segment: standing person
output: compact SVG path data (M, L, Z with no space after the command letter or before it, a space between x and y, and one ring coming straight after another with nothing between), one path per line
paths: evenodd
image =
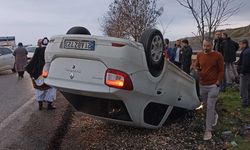
M222 39L223 41L222 37L222 33L218 31L218 32L215 33L214 48L213 47L214 50L220 52L223 56L222 49Z
M249 44L248 40L243 40L239 42L240 49L242 50L238 64L239 71L240 77L240 93L242 101L242 107L246 107L250 106L250 51Z
M181 64L182 66L181 61L182 53L181 44L181 40L177 40L174 48L175 59L174 60L174 64L180 68L181 68Z
M182 40L182 47L183 47L182 51L183 49L182 58L181 64L182 62L182 67L183 71L187 73L188 74L190 74L190 69L192 62L192 52L193 54L191 46L190 47L189 43L187 39L183 39L185 40Z
M218 115L215 109L216 103L218 98L219 90L219 84L222 79L223 79L224 75L224 67L223 56L218 52L212 50L213 46L213 41L210 39L205 39L203 42L203 52L199 52L197 55L197 59L195 65L195 69L198 71L199 75L200 89L200 93L202 100L206 106L207 110L206 111L206 127L203 139L206 140L210 140L212 137L212 126L213 126L217 125Z
M24 48L22 43L18 43L18 48L16 48L13 54L15 57L15 67L17 68L15 68L18 73L18 79L22 79L24 76L25 67L27 64L27 55L28 53L26 49Z
M174 62L175 54L174 50L170 47L169 46L169 39L166 38L165 41L165 50L166 54L168 57L169 61Z
M236 60L236 52L239 48L239 45L229 37L228 36L226 33L222 33L222 39L223 37L222 46L222 51L224 59L225 65L225 75L226 87L232 85L233 81L235 81L235 80L238 75L236 69L234 65L234 63Z
M222 55L223 57L222 42L223 40L222 36L222 32L219 31L215 33L214 48L212 48L216 51L220 52ZM226 90L226 85L225 70L224 71L224 78L222 82L221 80L220 86L220 90L221 92L225 92ZM225 64L224 63L224 68L225 68Z
M38 42L38 48L36 48L35 52L30 62L27 66L26 69L28 73L29 73L32 80L33 86L35 89L35 95L39 105L39 110L42 110L43 108L43 102L45 101L48 103L47 108L49 110L55 109L55 108L52 104L53 102L56 98L56 89L47 85L44 83L44 79L42 75L43 73L43 68L45 64L44 56L45 48L47 47L45 47L48 43L48 39L46 38L42 39L44 40L39 39Z

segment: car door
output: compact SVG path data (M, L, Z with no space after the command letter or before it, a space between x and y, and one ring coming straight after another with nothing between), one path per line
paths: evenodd
M11 69L13 68L15 59L13 55L11 50L7 48L0 48L1 57L0 60L0 69L3 70L7 69Z
M5 67L6 65L5 60L4 56L5 58L4 53L2 48L0 48L0 70L3 70Z
M15 60L15 58L11 49L7 48L6 49L5 47L4 52L6 56L6 64L11 67L13 67Z
M201 104L197 95L196 88L195 80L190 76L183 72L183 71L173 64L169 62L167 62L165 66L164 73L161 79L158 83L157 86L156 91L157 97L156 95L155 100L168 105L179 107L187 109L194 109L196 108Z

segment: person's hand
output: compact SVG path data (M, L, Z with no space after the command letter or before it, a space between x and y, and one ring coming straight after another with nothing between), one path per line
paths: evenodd
M217 81L216 84L217 87L219 87L220 83L220 81Z

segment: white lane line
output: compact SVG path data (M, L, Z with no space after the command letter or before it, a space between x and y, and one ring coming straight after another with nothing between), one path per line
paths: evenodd
M25 109L34 102L35 96L34 96L31 98L24 104L20 107L14 112L5 119L0 123L0 131L6 127L6 125L7 127L9 123L16 119L16 117L22 113Z

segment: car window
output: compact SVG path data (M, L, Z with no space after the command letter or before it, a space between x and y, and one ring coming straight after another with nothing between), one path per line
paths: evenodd
M34 54L36 47L26 47L26 50L29 52L33 52Z
M6 48L0 48L0 52L2 55L11 54L12 54L12 51L10 49Z

